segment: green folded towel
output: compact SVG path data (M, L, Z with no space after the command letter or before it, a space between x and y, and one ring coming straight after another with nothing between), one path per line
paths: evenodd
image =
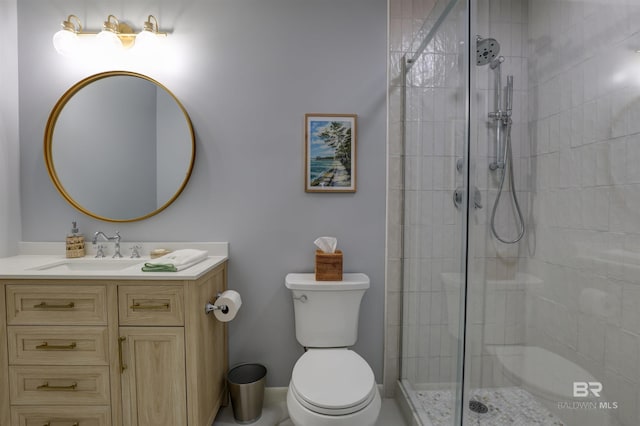
M145 263L141 270L144 272L177 272L178 270L175 265L171 264Z
M190 267L206 259L207 257L207 251L192 249L181 249L165 255L145 263L143 267L141 268L143 272L177 272Z

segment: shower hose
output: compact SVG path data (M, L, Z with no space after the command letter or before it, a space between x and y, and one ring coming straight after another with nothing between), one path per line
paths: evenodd
M511 145L511 130L512 120L508 117L506 124L504 152L502 161L503 167L498 192L492 209L490 226L493 234L500 242L507 244L514 244L520 241L523 237L525 233L525 227L522 213L519 204L515 189L513 170L513 159ZM498 233L495 227L495 218L498 205L502 194L507 173L508 173L509 185L510 193L518 216L519 230L518 236L513 240L508 240L501 237ZM499 121L498 126L503 125Z

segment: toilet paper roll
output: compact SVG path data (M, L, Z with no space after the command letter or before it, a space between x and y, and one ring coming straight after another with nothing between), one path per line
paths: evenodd
M241 297L239 293L233 290L224 291L215 301L213 305L223 307L221 306L226 306L226 309L219 309L214 311L214 314L217 319L222 322L228 322L234 319L236 315L242 304Z

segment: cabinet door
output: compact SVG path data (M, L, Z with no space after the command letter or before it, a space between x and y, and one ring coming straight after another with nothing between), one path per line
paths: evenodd
M120 332L122 361L121 365L122 375L123 421L125 426L187 426L186 405L185 370L184 329L180 327L120 327Z

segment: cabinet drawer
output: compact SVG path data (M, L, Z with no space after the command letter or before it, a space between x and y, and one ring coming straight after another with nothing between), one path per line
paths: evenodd
M12 425L17 426L71 426L75 425L80 426L111 426L110 408L107 406L97 406L93 407L73 406L58 407L50 406L41 407L19 406L15 406L11 408Z
M8 326L8 340L9 362L13 365L108 365L108 331L106 327L66 326Z
M7 285L6 289L7 319L9 325L33 325L37 324L48 325L107 325L106 290L104 286L75 286L53 285Z
M10 401L12 405L108 405L110 401L109 394L109 370L107 366L101 367L41 367L11 366L9 370L10 392Z
M118 286L119 313L119 325L126 325L179 326L184 325L184 292L183 287L179 286L154 287L148 286Z

